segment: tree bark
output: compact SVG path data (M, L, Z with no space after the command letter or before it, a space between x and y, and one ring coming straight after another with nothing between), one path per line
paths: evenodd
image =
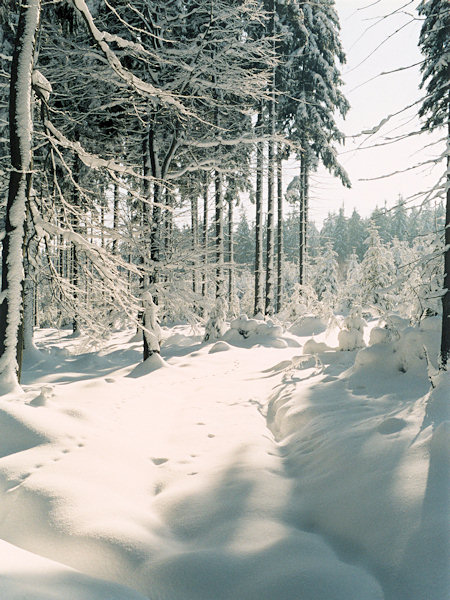
M203 212L202 235L203 259L202 282L202 296L206 298L207 292L207 276L208 254L208 196L209 180L208 173L204 172L203 191Z
M264 310L263 303L263 256L262 252L263 244L263 200L262 189L263 179L264 157L263 143L258 141L256 156L256 182L255 205L256 210L255 219L255 294L254 315L263 314ZM262 107L258 115L258 120L256 126L257 135L259 134L262 124Z
M281 144L278 144L277 159L277 285L276 308L277 313L280 312L282 305L283 279L282 266L283 268L283 208L282 185L282 163Z
M198 281L197 272L198 240L199 227L198 216L198 199L195 190L191 190L191 225L192 247L193 254L192 269L193 267L192 276L192 286L194 294L198 293L197 292L197 285Z
M444 256L444 278L443 287L445 292L442 298L442 326L441 339L440 358L441 368L447 371L450 358L450 187L448 187L446 197L446 207L445 230L444 241L445 245ZM450 163L450 156L447 159L447 173L449 173ZM450 175L447 175L447 184L449 184ZM450 137L450 124L449 126L449 139Z
M13 56L11 66L9 112L11 165L5 223L5 234L2 244L2 302L0 306L0 375L3 391L13 390L20 380L23 337L21 333L22 311L22 299L24 275L23 266L23 248L25 232L26 210L31 189L32 139L32 74L36 37L39 27L41 0L22 0L20 10Z
M269 140L268 145L268 161L267 184L267 236L266 257L267 261L266 266L266 278L265 301L265 315L272 315L274 309L273 305L274 289L274 144L273 140Z
M305 151L303 150L300 156L299 194L299 281L300 285L304 284L306 249L307 205L306 174L306 164Z
M234 182L231 181L230 184L232 187L228 196L228 269L228 299L230 309L233 305L235 293L235 284L234 261L234 231L233 227L235 195L234 186Z
M216 268L216 298L225 298L224 289L225 284L224 279L224 238L223 215L223 187L222 174L216 170L214 184L215 182L215 228Z

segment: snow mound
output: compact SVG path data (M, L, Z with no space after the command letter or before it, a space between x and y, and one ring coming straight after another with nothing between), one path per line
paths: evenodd
M303 349L303 354L317 354L334 350L324 342L319 342L312 338L305 342Z
M242 342L248 340L248 346L264 342L267 345L277 348L284 348L288 347L288 343L282 338L283 332L282 326L275 324L270 318L266 321L256 318L250 319L244 314L230 322L230 328L223 336L223 340L233 344L242 346Z
M139 377L144 376L153 372L161 368L170 366L166 362L160 355L160 354L155 352L148 358L143 362L140 363L130 372L129 377Z
M146 600L147 598L124 586L85 575L51 560L44 558L15 546L0 539L0 596L5 600L71 600Z
M382 327L373 327L370 332L369 341L369 346L376 344L386 344L392 341L393 336L392 331L386 328Z
M210 348L209 353L210 354L214 353L227 351L231 349L231 346L226 342L222 341L218 341Z
M311 315L305 315L299 319L289 328L289 332L295 335L303 337L304 336L310 336L317 335L324 332L327 328L327 322L322 318L317 316Z

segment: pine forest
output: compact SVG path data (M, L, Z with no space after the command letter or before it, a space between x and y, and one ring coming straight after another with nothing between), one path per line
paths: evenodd
M1 246L0 347L0 598L9 600L442 600L450 594L450 412L450 203L449 188L450 6L447 0L143 0L0 0L0 220Z

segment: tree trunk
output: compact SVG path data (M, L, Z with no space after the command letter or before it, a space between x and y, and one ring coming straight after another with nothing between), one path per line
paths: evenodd
M229 183L232 187L231 193L228 194L228 260L228 300L230 309L233 306L235 294L235 284L234 261L234 231L233 227L235 195L234 190L234 182Z
M307 200L305 186L306 159L303 150L300 156L299 194L299 284L304 285L304 280L306 248L306 204Z
M267 186L267 236L266 257L267 261L266 266L266 279L265 302L265 315L273 315L274 279L274 142L269 139L268 146L268 163Z
M140 278L140 286L143 304L144 306L144 298L148 290L149 281L148 274L148 244L147 240L150 235L150 199L151 187L149 178L151 168L150 164L149 143L149 135L147 131L144 135L142 147L143 169L143 196L141 222L141 234L142 232L140 264L142 268L142 272ZM144 361L151 356L149 344L143 329L143 359ZM145 326L145 305L138 316L138 320Z
M255 205L256 210L255 219L255 294L254 315L263 314L264 310L263 303L263 214L263 198L262 189L263 179L264 157L263 142L257 142L256 169L256 182ZM261 107L258 117L256 128L257 135L260 134L262 123L262 109Z
M118 242L117 238L119 225L119 186L116 182L114 185L113 210L113 226L114 236L112 244L112 253L114 256L118 254Z
M24 271L23 300L24 304L23 313L23 349L27 350L33 347L33 332L35 321L35 281L34 283L35 270L34 266L38 248L38 244L36 238L36 233L34 229L29 211L27 212L26 236L25 234L26 248L24 258Z
M204 172L203 191L203 212L202 235L203 260L202 281L202 296L206 298L207 292L207 277L208 255L208 196L209 180L208 173Z
M3 391L13 390L20 380L22 353L22 336L21 331L23 279L23 247L25 231L26 211L31 187L32 139L32 95L31 82L36 36L38 32L41 8L41 0L23 0L21 4L11 68L9 112L11 168L5 222L5 234L2 244L2 302L0 306L0 375Z
M73 297L74 313L72 323L73 334L77 334L79 331L79 320L77 312L78 295L79 275L78 253L76 245L72 242L71 249L71 284L73 292ZM76 154L74 159L73 172L73 180L74 182L72 192L72 227L74 232L79 232L79 214L78 214L80 202L78 185L79 181L80 160Z
M198 199L195 190L191 190L191 229L192 243L193 259L192 264L193 268L192 277L192 286L194 294L198 293L197 292L197 267L198 245L198 230L199 226L198 221Z
M447 370L450 357L450 188L447 188L446 203L445 234L444 240L445 244L444 257L444 278L443 287L445 292L442 298L442 329L441 338L440 361L442 369ZM450 159L448 156L447 161L447 172L449 173L450 163ZM450 178L448 174L447 178Z
M282 267L283 265L283 208L282 185L282 163L281 144L278 144L277 159L277 285L276 308L277 313L279 313L281 309L282 303L283 279Z
M216 298L225 298L224 289L225 285L224 276L224 238L223 215L223 187L222 174L218 171L216 171L215 176L215 234L216 264Z
M274 312L274 280L275 224L275 217L274 213L275 207L274 187L275 171L275 99L275 67L273 67L271 79L271 92L269 104L269 132L270 136L268 144L268 164L267 187L267 251L265 301L265 315L271 316ZM271 1L271 23L272 47L274 54L276 50L275 37L275 0Z

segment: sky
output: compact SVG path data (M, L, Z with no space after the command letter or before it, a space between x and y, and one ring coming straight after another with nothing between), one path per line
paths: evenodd
M338 123L347 136L345 147L340 147L340 159L352 182L352 189L346 189L323 169L312 175L310 205L310 218L319 226L329 212L336 212L343 206L346 215L350 215L355 207L364 218L377 206L394 206L400 195L406 198L433 187L439 177L442 166L432 169L428 166L374 181L361 181L405 169L443 152L443 143L426 148L431 142L440 138L439 134L410 137L401 142L370 149L358 149L358 147L382 143L385 138L419 129L415 114L417 107L402 113L388 122L379 133L364 141L364 137L351 137L362 131L373 129L383 118L408 106L421 97L419 88L420 74L418 66L388 75L377 77L380 73L412 65L421 61L422 57L417 45L421 23L415 10L417 2L406 0L335 0L341 24L341 39L348 59L341 72L345 83L343 91L352 106L345 120ZM297 173L299 167L293 160L285 165L284 176L287 184ZM384 18L395 10L401 11Z

